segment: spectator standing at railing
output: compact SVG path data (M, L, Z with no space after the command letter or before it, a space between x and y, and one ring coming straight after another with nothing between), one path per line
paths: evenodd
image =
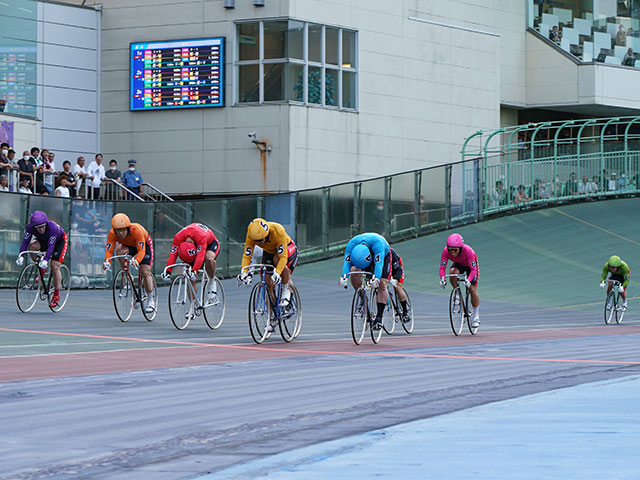
M516 203L522 203L526 202L531 201L531 199L527 193L524 185L520 184L522 185L519 185L515 194L514 201Z
M596 192L597 191L597 187L593 181L589 179L589 177L585 175L582 180L579 184L578 189L578 193L581 194L592 194Z
M615 41L617 46L626 46L626 41L627 33L624 26L620 23L618 31L616 35L616 39Z
M70 161L66 160L63 163L63 171L61 172L61 176L64 175L67 179L66 185L69 190L69 194L71 198L75 198L77 194L76 188L78 183L75 174L71 170L71 165Z
M65 174L61 175L59 179L60 185L56 188L55 192L55 196L57 196L65 198L70 198L70 192L68 188L67 187L67 182L68 178Z
M0 191L3 192L9 192L8 182L8 178L6 174L0 174Z
M28 151L23 151L23 158L18 161L18 164L20 172L20 185L22 188L24 179L28 180L27 184L27 188L33 185L35 169L35 162L30 156Z
M136 171L136 160L131 158L128 162L128 171L123 174L122 181L125 187L134 193L139 196L141 184L143 183L143 179L140 173Z
M29 185L30 181L28 177L23 177L25 178L22 178L20 186L18 192L21 193L27 194L31 194L33 193L29 187Z
M34 177L31 186L31 190L35 193L45 195L49 195L49 191L47 189L44 185L44 164L38 147L32 147L30 151L30 156L29 160L34 166Z
M574 195L578 193L578 184L576 178L576 173L572 171L565 185L565 195Z
M106 178L110 180L106 186L108 194L108 199L112 200L116 199L116 187L113 183L113 181L121 182L122 178L122 173L117 167L117 161L113 158L109 163L110 168L106 172Z
M635 57L632 48L628 48L628 49L623 58L622 64L626 66L631 66L632 68L635 64Z
M545 199L549 198L550 194L549 190L545 183L543 182L541 178L536 178L534 185L534 199L538 200L539 199Z
M53 162L53 158L55 155L46 149L41 150L41 156L43 171L43 183L48 192L49 195L53 195L54 191L54 175L56 172L55 165Z
M78 196L81 197L81 188L83 180L88 182L87 178L88 174L84 166L85 164L85 158L81 156L77 158L77 163L74 167L73 172L76 176L77 186L76 185Z
M561 34L558 30L558 26L553 26L552 29L549 34L549 39L554 42L556 43L560 43L561 39Z
M495 189L491 192L491 196L490 201L492 207L496 207L501 206L506 204L506 191L503 184L502 180L497 180L495 185Z
M92 178L91 183L93 190L92 199L100 199L100 187L105 177L106 172L104 167L102 164L103 156L99 153L95 155L95 160L89 165L88 170L88 175Z
M10 147L8 143L4 142L0 144L0 174L6 174L7 170L10 166L8 156L9 147Z

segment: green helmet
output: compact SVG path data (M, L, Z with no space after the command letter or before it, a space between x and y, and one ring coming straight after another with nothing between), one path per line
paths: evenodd
M622 262L619 256L614 255L609 258L608 263L609 267L614 267L616 268L621 266Z

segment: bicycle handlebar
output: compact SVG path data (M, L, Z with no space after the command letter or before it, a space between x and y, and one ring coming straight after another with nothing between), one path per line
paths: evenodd
M606 281L613 284L614 285L622 285L622 282L621 282L617 280L612 279L608 278L610 279L606 279Z
M459 280L466 280L467 278L467 277L466 273L462 274L449 274L444 276L447 277L454 277L458 279Z
M130 255L127 254L123 255L115 255L111 257L106 260L107 262L111 261L115 259L122 258L129 260L133 259L134 258Z
M348 276L359 274L365 275L367 277L372 277L375 275L371 272L361 271L354 271L346 273L348 274L345 275Z
M275 271L276 266L269 264L251 264L241 269L241 272L246 271L249 273L249 271L253 272L261 270L263 268L270 269L271 271Z
M32 251L28 250L28 251L19 252L18 257L21 257L27 254L30 254L35 255L39 257L43 257L46 256L46 252L38 251Z

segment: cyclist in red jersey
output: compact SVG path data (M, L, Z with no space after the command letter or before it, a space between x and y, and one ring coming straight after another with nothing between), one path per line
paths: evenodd
M203 224L199 223L192 223L178 232L174 237L169 258L168 257L167 265L175 264L178 254L182 260L191 265L195 276L203 265L210 279L214 278L216 270L216 258L220 250L220 243L210 228ZM207 293L207 303L215 303L217 299L216 282L211 281ZM164 280L168 280L171 274L172 268L167 268L165 273L161 276Z

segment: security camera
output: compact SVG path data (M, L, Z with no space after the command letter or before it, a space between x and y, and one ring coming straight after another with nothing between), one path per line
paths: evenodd
M254 132L250 132L248 135L248 136L254 138L255 140L256 136L256 131L252 131Z

